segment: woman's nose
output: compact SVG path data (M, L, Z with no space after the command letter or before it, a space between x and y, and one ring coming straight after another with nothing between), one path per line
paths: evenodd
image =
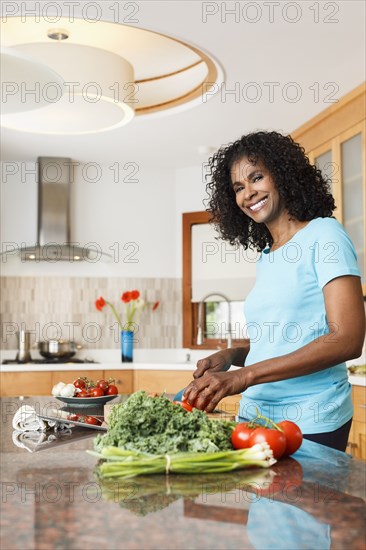
M244 199L247 201L251 199L256 193L256 191L249 183L245 188L244 195Z

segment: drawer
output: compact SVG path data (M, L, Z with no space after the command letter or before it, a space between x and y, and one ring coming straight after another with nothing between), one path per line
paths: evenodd
M1 373L0 377L1 397L11 397L23 395L24 396L34 396L51 395L52 381L51 372L20 372L16 373L12 372Z

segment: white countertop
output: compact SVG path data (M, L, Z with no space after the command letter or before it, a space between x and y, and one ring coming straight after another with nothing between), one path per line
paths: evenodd
M195 371L197 360L213 353L212 350L167 349L145 350L136 350L135 355L136 361L129 363L121 363L119 355L119 350L82 350L78 353L77 357L81 359L89 359L97 362L85 363L44 363L10 364L0 365L0 372L38 372L61 371L77 371L81 373L84 371L103 370L149 370L172 371ZM362 386L366 386L366 376L353 375L349 375L349 382L353 385ZM1 352L1 360L8 359L14 359L16 355L16 350L5 350ZM41 358L36 352L32 351L32 359ZM346 365L357 364L359 360L348 361ZM234 369L240 367L231 367Z

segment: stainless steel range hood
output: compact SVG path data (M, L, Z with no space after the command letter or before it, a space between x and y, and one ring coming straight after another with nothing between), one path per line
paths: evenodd
M53 263L59 261L86 261L95 262L99 260L110 261L112 256L102 252L98 244L94 243L94 247L87 248L71 241L70 214L70 186L72 182L70 175L72 167L72 162L70 158L56 157L39 157L37 161L38 171L38 221L37 242L35 246L20 249L21 261L47 261Z

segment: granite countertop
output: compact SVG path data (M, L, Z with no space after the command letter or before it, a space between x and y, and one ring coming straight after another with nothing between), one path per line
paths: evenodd
M21 399L2 398L1 476L2 480L2 548L27 550L70 549L191 549L319 549L340 548L364 549L365 534L365 462L307 440L293 457L282 460L269 469L252 469L235 473L210 476L152 476L102 484L95 475L96 459L85 451L93 448L94 429L74 428L69 435L60 435L54 442L47 442L48 437L32 452L14 445L11 423L14 413L21 404L33 405L42 414L54 403L51 397Z

